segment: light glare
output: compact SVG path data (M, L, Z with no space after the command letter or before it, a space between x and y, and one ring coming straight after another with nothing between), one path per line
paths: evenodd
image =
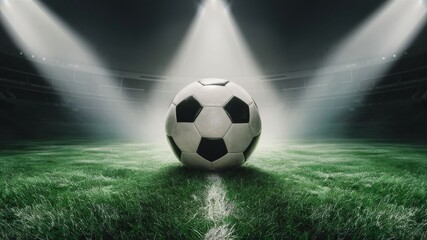
M369 70L369 77L377 79L383 75L391 68L393 61L386 61L392 56L395 58L403 53L418 34L424 25L426 20L426 8L420 8L415 1L397 0L392 0L388 2L337 47L331 56L325 61L324 66L331 66L345 62L349 57L355 59L361 60L366 59L375 59L379 56L383 56L382 59L383 63ZM309 126L318 126L330 124L337 117L341 115L346 108L331 108L324 111L323 115L319 115L319 111L313 111L313 109L318 109L322 105L317 101L305 101L299 106L292 124L296 134ZM360 95L369 90L354 89L354 85L349 84L345 87L341 87L340 92L345 93L341 100L340 105L351 107L361 102ZM340 84L335 80L327 79L320 77L325 73L323 69L316 73L311 85L316 86L327 86L333 84ZM305 99L316 99L330 96L337 93L325 93L324 88L315 88L304 96ZM361 83L359 83L361 89L369 89Z
M194 81L205 78L220 78L233 81L245 88L252 96L258 104L263 118L264 126L263 132L264 136L273 135L280 132L280 127L287 123L283 122L287 119L280 116L278 108L280 105L277 97L271 86L261 80L262 72L259 67L237 26L232 16L228 4L223 0L205 0L201 4L195 19L190 27L188 32L165 74L167 76L167 82L158 86L154 92L162 92L161 96L157 95L153 95L149 105L157 105L159 109L167 109L168 105L174 96L181 88ZM152 120L153 126L163 122L164 116L164 112ZM155 130L162 127L154 127Z
M93 119L102 122L107 122L114 125L125 136L139 137L140 132L134 127L138 126L134 115L123 98L118 93L115 89L118 89L117 83L109 77L110 73L104 70L102 62L98 59L85 42L41 3L37 0L25 1L18 0L11 2L6 1L0 7L1 15L1 22L8 31L9 34L21 49L27 53L31 53L31 58L37 61L37 56L44 56L41 61L46 62L47 59L55 59L61 62L68 62L82 63L82 65L88 65L97 66L95 71L98 77L95 82L88 78L86 85L74 79L69 79L66 81L58 81L52 79L64 79L64 76L55 67L51 67L47 64L38 64L34 61L34 65L41 74L56 88L62 92L86 93L86 97L77 96L73 94L63 95L63 102L72 106L73 109L87 110L84 112ZM95 100L96 96L100 96L111 100L118 106L112 107L110 101ZM93 101L97 103L97 108L101 113L94 114L94 110L86 109L95 104Z

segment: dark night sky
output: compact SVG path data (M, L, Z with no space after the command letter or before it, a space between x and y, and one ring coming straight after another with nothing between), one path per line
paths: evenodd
M109 67L151 73L161 73L177 49L194 17L197 9L198 1L192 0L138 0L129 1L93 0L42 0L49 7L94 47L99 55L105 59ZM268 73L274 73L304 67L311 67L320 62L330 48L353 30L367 17L386 1L382 0L349 1L335 0L292 0L234 0L230 2L233 14L239 27L261 66ZM4 46L10 45L4 35L4 30L0 30L0 44ZM422 44L426 34L425 29L414 45L427 45Z

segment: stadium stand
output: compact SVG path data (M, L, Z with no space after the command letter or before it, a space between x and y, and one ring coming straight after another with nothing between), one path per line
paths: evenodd
M340 127L355 130L350 134L368 135L383 134L391 129L386 135L395 136L404 135L408 132L419 133L426 130L423 123L427 120L427 53L395 59L392 67L385 76L377 76L376 68L382 67L382 61L372 63L335 67L318 74L319 70L315 69L289 73L283 73L264 77L265 84L271 84L280 91L282 100L292 105L304 100L316 102L314 111L324 112L336 108L346 109L347 113L328 125L312 127L315 129L335 129L338 133ZM166 84L165 77L138 73L108 70L112 75L107 77L116 82L115 86L98 84L105 76L95 71L78 68L61 63L48 63L38 62L20 55L0 54L0 82L1 126L2 138L12 133L28 137L50 135L40 126L54 126L60 124L63 131L74 133L73 129L84 124L95 124L78 113L80 109L60 95L71 95L91 99L90 104L81 107L97 111L97 107L108 105L114 106L114 100L102 95L102 88L109 88L127 99L128 104L138 109L145 109L150 92L158 84ZM39 73L34 66L43 63L43 68L49 69L51 79ZM355 100L350 104L339 100L349 94L355 95ZM320 94L314 99L306 99L313 90ZM111 104L99 104L103 102L111 102ZM324 81L312 81L319 78ZM68 86L65 90L59 86ZM9 129L7 135L5 129Z

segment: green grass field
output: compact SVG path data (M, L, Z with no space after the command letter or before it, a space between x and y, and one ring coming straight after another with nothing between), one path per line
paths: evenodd
M181 167L167 146L159 144L143 144L119 142L64 142L32 142L2 146L0 156L0 239L199 239L224 236L231 239L427 239L427 147L423 145L412 145L366 141L331 141L278 143L259 147L252 157L244 167L231 171L217 173L192 171Z

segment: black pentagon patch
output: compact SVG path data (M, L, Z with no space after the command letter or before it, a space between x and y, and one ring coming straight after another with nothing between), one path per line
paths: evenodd
M168 140L169 143L172 148L173 151L176 157L180 160L182 151L179 148L176 144L174 140L171 136L167 136Z
M228 153L225 143L223 139L216 139L202 138L202 139L199 146L197 150L197 153L202 157L206 159L211 162L215 161L224 156Z
M198 101L192 96L190 96L178 104L176 108L176 112L177 122L194 122L202 109L202 107Z
M245 161L246 160L247 160L253 152L254 151L259 140L261 134L259 134L259 135L253 138L251 142L247 148L244 152Z
M233 123L249 123L250 118L250 114L249 107L245 102L240 99L236 97L233 97L226 105L224 108Z
M228 80L220 79L203 79L198 81L199 83L205 86L213 85L222 86L226 86L229 82Z

